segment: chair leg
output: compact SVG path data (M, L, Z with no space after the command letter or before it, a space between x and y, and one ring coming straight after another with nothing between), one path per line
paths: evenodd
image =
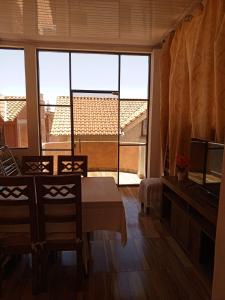
M51 251L49 254L49 259L51 263L56 263L57 261L58 252L56 251Z
M2 267L0 264L0 298L2 295L2 287L3 273Z
M39 293L40 289L39 282L40 284L39 275L39 257L37 253L32 253L32 288L33 294L35 294Z
M44 250L44 252L43 250L40 256L41 273L41 291L46 292L47 290L48 283L47 276L48 278L47 273L48 265L47 267L48 261L48 251Z
M83 258L82 247L79 247L77 250L77 270L78 286L79 288L82 287L83 280L84 276L84 269Z

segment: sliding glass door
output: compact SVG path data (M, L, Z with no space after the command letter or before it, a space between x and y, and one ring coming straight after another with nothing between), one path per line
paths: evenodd
M88 92L72 91L73 105L74 131L74 153L80 155L88 155L88 176L113 176L117 184L118 182L118 103L118 96L108 92L107 93L97 92Z
M45 155L54 154L56 163L58 154L79 154L88 155L88 176L113 176L118 184L138 184L146 174L147 141L149 90L149 55L131 55L88 53L45 51L39 51L38 55L39 63L39 84L40 94L39 98L40 112L41 153Z
M149 89L148 85L149 77L149 57L144 55L121 55L120 60L120 107L119 124L120 128L119 149L119 182L126 185L133 184L139 184L141 179L146 176L146 159L147 139L148 117Z

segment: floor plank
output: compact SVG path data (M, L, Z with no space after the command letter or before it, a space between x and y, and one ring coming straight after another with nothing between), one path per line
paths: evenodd
M3 282L3 300L33 300L60 300L64 299L69 300L159 300L208 300L210 298L199 276L186 256L181 249L155 216L143 214L140 210L139 204L137 200L138 193L138 189L134 187L127 188L123 187L120 190L125 205L127 222L128 238L127 246L122 247L120 241L120 235L116 233L104 231L99 231L95 232L91 243L92 253L92 263L89 277L85 279L82 288L78 289L76 285L76 258L75 253L69 252L59 255L55 263L49 263L48 286L48 292L35 296L32 295L31 283L31 273L30 260L27 256L20 260L14 270Z

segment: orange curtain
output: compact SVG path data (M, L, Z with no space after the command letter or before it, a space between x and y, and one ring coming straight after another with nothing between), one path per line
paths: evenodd
M219 10L220 14L218 18L218 28L216 37L215 42L215 50L214 54L215 66L215 106L216 112L215 119L216 141L224 143L225 125L225 1L221 0Z
M189 146L189 142L191 133L190 119L189 104L189 82L188 69L186 47L185 37L185 33L189 24L185 21L177 30L173 39L170 50L171 60L170 78L169 85L169 154L169 166L171 174L175 174L176 162L176 158L177 154L187 155L185 154Z
M165 130L168 128L169 145L169 164L170 174L174 175L176 171L176 157L179 153L188 157L191 137L210 140L215 140L219 142L224 142L225 124L225 45L225 38L224 4L224 0L208 0L205 5L204 10L202 6L196 9L192 20L184 21L176 31L170 48L169 98L162 96L166 94L168 89L166 86L164 94L161 89L161 115L163 127L162 128L162 137L166 136ZM164 78L161 74L161 87L163 87ZM165 59L162 54L161 63L164 64ZM165 109L169 113L165 117Z
M214 44L217 28L217 21L220 13L219 10L219 0L209 0L206 4L204 11L198 23L197 21L198 30L189 32L189 36L194 35L195 42L192 46L192 59L190 59L190 100L192 131L192 136L197 138L211 140L215 140L215 83L214 60ZM187 39L187 44L189 40Z
M170 52L171 42L174 34L172 32L166 41L161 52L161 56L159 68L160 72L160 101L164 104L160 106L160 113L161 135L161 144L162 154L161 152L162 157L163 167L165 166L166 153L168 140L168 134L169 112L169 84L170 66L171 62L170 57Z

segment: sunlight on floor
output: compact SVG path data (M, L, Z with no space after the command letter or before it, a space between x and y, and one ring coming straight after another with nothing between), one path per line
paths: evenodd
M122 185L136 184L140 184L141 179L139 178L137 174L131 173L120 172L119 177L119 183ZM98 171L94 172L88 172L88 176L91 177L103 177L101 176L108 177L113 177L116 183L117 183L117 172L110 172L104 171L106 172Z

